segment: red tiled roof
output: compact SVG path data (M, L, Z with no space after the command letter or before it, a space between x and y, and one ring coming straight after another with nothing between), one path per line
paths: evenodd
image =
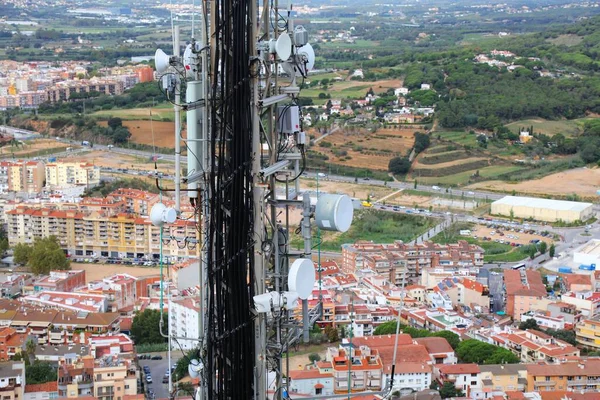
M58 388L57 381L53 381L55 382L50 382L38 384L26 384L25 387L25 393L50 392L57 392Z
M452 365L438 365L436 366L442 373L447 374L471 374L480 372L479 366L476 364L454 364Z
M422 338L417 338L413 340L418 344L424 345L427 349L430 354L449 353L454 353L454 351L446 339L442 337L426 337Z

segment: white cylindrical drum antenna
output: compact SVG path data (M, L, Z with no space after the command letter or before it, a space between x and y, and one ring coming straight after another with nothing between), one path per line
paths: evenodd
M346 232L350 228L353 217L353 206L351 198L347 195L325 194L321 194L317 200L315 217L317 225L324 230L331 231Z
M188 148L187 155L187 167L188 175L201 172L203 167L200 161L204 159L204 154L202 154L202 142L200 141L202 129L201 125L202 111L202 107L196 107L186 112L187 128L187 144ZM201 81L190 81L187 83L186 102L189 104L197 101L201 99L203 93ZM198 180L188 184L188 189L195 189L187 191L189 198L198 198L198 192L194 190L199 188Z

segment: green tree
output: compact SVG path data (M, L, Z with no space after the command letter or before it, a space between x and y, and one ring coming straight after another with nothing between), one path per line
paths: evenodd
M549 251L549 253L550 257L554 257L555 253L555 246L553 242L550 246Z
M394 334L396 333L397 321L389 321L379 325L373 332L373 335L383 335Z
M492 364L497 363L519 363L520 359L511 352L498 346L472 339L468 339L460 342L455 351L458 358L464 363Z
M8 238L1 238L0 241L0 256L3 256L5 252L9 249L9 245Z
M330 342L337 342L339 339L339 334L336 328L333 327L328 325L328 326L325 327L324 332Z
M519 325L519 329L523 330L532 329L539 330L540 328L536 320L532 318L529 319L520 323Z
M444 330L442 331L436 332L431 336L436 337L440 337L446 339L452 348L452 349L456 349L460 343L460 337L455 333L450 331Z
M123 126L122 121L122 119L117 117L111 117L107 122L107 124L110 128L114 130L118 128Z
M310 354L309 354L308 358L311 363L317 362L321 360L321 358L319 354L317 353L312 353Z
M543 241L539 243L539 250L541 254L545 254L547 249L547 243L544 241Z
M405 174L410 170L411 164L410 160L406 157L394 157L389 161L388 170L394 174Z
M31 250L31 246L22 243L18 243L13 249L14 263L23 265L27 264Z
M160 311L158 310L146 309L141 313L136 314L132 323L131 332L136 344L146 344L163 343L167 341L167 339L161 335L159 328L160 316ZM166 330L168 321L167 313L163 313L163 329Z
M463 397L463 394L461 390L456 388L454 383L447 381L449 382L444 382L443 386L439 389L439 392L442 399L444 399L456 397Z
M514 211L512 207L510 210L509 217L510 215L510 221L512 222L514 218Z
M66 270L70 269L70 263L61 247L58 240L54 235L47 238L36 239L28 257L28 265L33 273L38 274L47 274L52 270Z
M536 249L532 246L529 251L529 256L532 261L535 258L536 254Z
M55 369L51 363L38 361L37 360L33 363L26 367L26 382L29 384L40 384L50 382L57 382L57 373Z
M418 183L416 179L414 182L413 188L414 186L414 189L417 189Z
M34 340L30 339L26 341L25 348L25 352L28 358L30 366L31 365L33 365L35 361L36 343Z

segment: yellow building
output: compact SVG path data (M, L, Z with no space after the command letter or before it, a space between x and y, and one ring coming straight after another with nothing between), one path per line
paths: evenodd
M52 187L60 187L76 185L96 186L100 181L100 168L88 163L60 161L55 163L47 164L45 168L45 173L46 185Z
M483 392L489 395L500 395L508 391L519 391L523 392L527 387L527 366L522 364L502 364L498 365L480 365L480 377L482 384L482 392Z
M567 362L560 364L531 364L527 365L527 392L564 391L599 393L600 389L600 360L591 358L586 360L579 360Z
M576 339L578 343L582 345L596 350L600 350L600 320L591 320L587 319L582 321L576 325Z
M37 193L41 192L44 186L44 164L39 161L21 161L17 162L0 162L0 192L18 192Z
M128 360L113 360L113 356L108 356L100 360L96 360L94 368L94 397L100 399L123 399L125 395L137 395L137 380L135 368Z
M160 228L153 226L148 218L125 213L121 213L110 216L99 211L84 212L76 210L58 210L20 206L6 212L9 241L11 247L18 243L32 244L36 238L55 236L59 239L62 248L74 256L94 256L118 258L147 258L160 259ZM190 240L198 237L194 220L181 219L169 226L163 242L163 255L174 257L195 257L197 250ZM169 235L177 239L168 240Z

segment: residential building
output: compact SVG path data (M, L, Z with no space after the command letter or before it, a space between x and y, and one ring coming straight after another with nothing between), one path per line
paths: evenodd
M583 393L600 393L600 359L594 358L588 358L554 364L533 364L527 365L527 391L545 392L548 391L569 391Z
M100 182L100 168L88 163L64 161L57 161L59 162L50 163L45 166L45 175L46 185L52 188L57 188L74 185L83 185L89 187L97 186Z
M86 280L85 275L85 270L56 270L54 271L50 271L49 275L40 277L33 284L34 288L34 292L48 291L59 292L72 292L74 289L85 285Z
M440 364L434 366L434 374L440 386L447 382L453 383L457 389L461 390L467 397L470 397L472 392L481 392L482 386L479 375L480 375L480 367L476 364L456 364L452 365Z
M304 370L293 370L289 372L290 380L290 394L313 395L313 396L328 395L333 395L333 366L331 361L317 362L315 364L306 366Z
M576 337L577 342L583 346L596 350L600 350L600 320L596 319L584 319L577 324L575 329Z
M180 346L184 349L193 349L198 346L199 328L199 319L200 310L197 298L172 299L170 304L171 310L169 313L169 321L171 333L179 338L177 344L173 343L174 350ZM188 339L180 339L182 338L190 338Z
M404 276L408 284L418 284L420 276L424 270L439 267L443 268L482 267L484 250L478 246L471 245L465 241L460 241L455 244L442 245L426 241L422 244L406 244L401 241L396 241L391 244L376 244L365 241L359 241L353 244L346 244L342 246L342 270L347 273L353 273L358 270L369 269L389 277L390 282L396 285L401 285Z
M474 389L471 393L473 399L485 399L494 398L494 396L502 396L507 392L515 391L524 392L527 388L527 366L523 364L501 364L497 365L479 365L480 372L479 377L481 384L481 389Z
M451 307L448 309L453 309L454 306L464 305L473 309L477 307L482 308L489 308L489 291L487 287L477 281L467 278L462 278L454 277L452 278L446 278L436 285L433 289L433 294L439 294L450 300Z
M60 360L57 372L58 377L57 379L58 393L59 397L74 398L85 396L94 396L94 358L88 355L77 358L74 362L68 363L64 360Z
M0 293L1 297L6 298L14 298L22 294L23 288L33 283L33 279L32 275L23 273L12 273L14 274L0 276Z
M402 316L408 325L415 328L424 329L436 332L437 331L447 330L458 331L463 330L473 325L474 323L471 319L464 316L457 312L449 310L442 311L441 309L431 310L424 308L419 309L407 310L402 310Z
M530 319L535 320L540 327L554 329L559 330L565 329L565 324L564 317L560 316L558 317L552 317L545 314L540 311L530 311L521 315L521 323Z
M423 338L417 338L413 339L413 343L425 346L425 347L431 358L432 364L456 364L458 361L454 351L446 339L441 337L425 337Z
M160 248L166 257L195 257L198 250L187 247L181 248L178 241L172 240L165 244L160 244L160 228L153 226L148 217L140 217L130 214L107 215L99 212L83 212L75 210L59 210L47 208L40 209L26 206L20 206L6 212L8 225L9 243L12 247L18 243L32 243L37 238L56 236L59 240L61 247L70 254L76 256L98 256L118 258L145 258L160 259ZM196 238L197 234L195 221L179 219L171 227L172 235L182 238Z
M566 342L555 338L543 332L531 329L525 331L509 329L508 330L494 335L492 337L494 344L499 345L512 351L515 355L519 356L522 362L543 362L552 363L561 358L580 355L579 349Z
M347 327L346 330L352 329L352 335L356 337L371 336L376 328L381 324L395 319L396 315L393 308L389 306L385 306L374 304L336 304L334 310L335 320L334 327Z
M97 335L93 335L89 338L88 342L91 354L95 359L111 355L117 355L134 354L134 342L130 337L122 333L107 333L109 334Z
M504 279L506 294L506 313L515 319L520 320L522 314L532 310L546 309L547 305L552 302L547 296L546 288L541 279L541 275L538 271L530 270L504 270Z
M25 192L35 194L39 193L43 190L44 184L44 164L40 161L24 161L8 162L4 161L0 163L0 193L11 192Z
M106 310L109 312L128 311L133 310L136 301L138 297L137 292L137 284L138 278L132 276L127 274L117 274L98 281L88 282L86 287L77 289L77 293L82 293L100 295L105 297L107 304Z
M27 335L23 333L19 333L14 329L10 327L0 328L0 361L7 361L11 359L16 354L20 353L26 341Z
M25 391L23 400L49 400L58 398L58 385L57 381L52 381L54 382L50 382L39 384L25 384Z
M593 318L596 316L600 315L600 292L584 291L577 292L572 292L564 293L561 297L561 302L573 305L585 318Z
M2 362L0 365L0 394L3 400L18 400L24 398L25 374L25 366L23 362Z
M68 363L73 363L78 357L87 356L90 352L89 346L85 344L70 344L68 345L42 345L36 346L35 357L38 360L58 364L60 360L64 360Z
M138 381L135 364L131 360L112 355L95 360L93 372L94 379L93 394L96 398L113 399L118 399L118 397L137 394L137 385Z
M347 347L340 345L339 348L332 347L328 348L326 360L332 362L333 368L333 390L334 394L348 393L349 390L353 393L368 391L374 391L381 390L383 384L382 380L383 366L381 359L377 351L371 349L366 346L356 347ZM351 377L350 382L348 378L349 373Z
M592 275L572 274L561 274L563 291L568 292L572 292L593 291L592 279Z
M566 329L573 329L576 323L581 320L582 316L577 310L575 305L562 302L554 302L547 305L547 313L552 317L557 318L561 318L564 320Z
M23 302L43 307L57 308L79 312L84 312L101 313L107 311L107 297L104 295L68 292L64 292L42 291L22 298Z

